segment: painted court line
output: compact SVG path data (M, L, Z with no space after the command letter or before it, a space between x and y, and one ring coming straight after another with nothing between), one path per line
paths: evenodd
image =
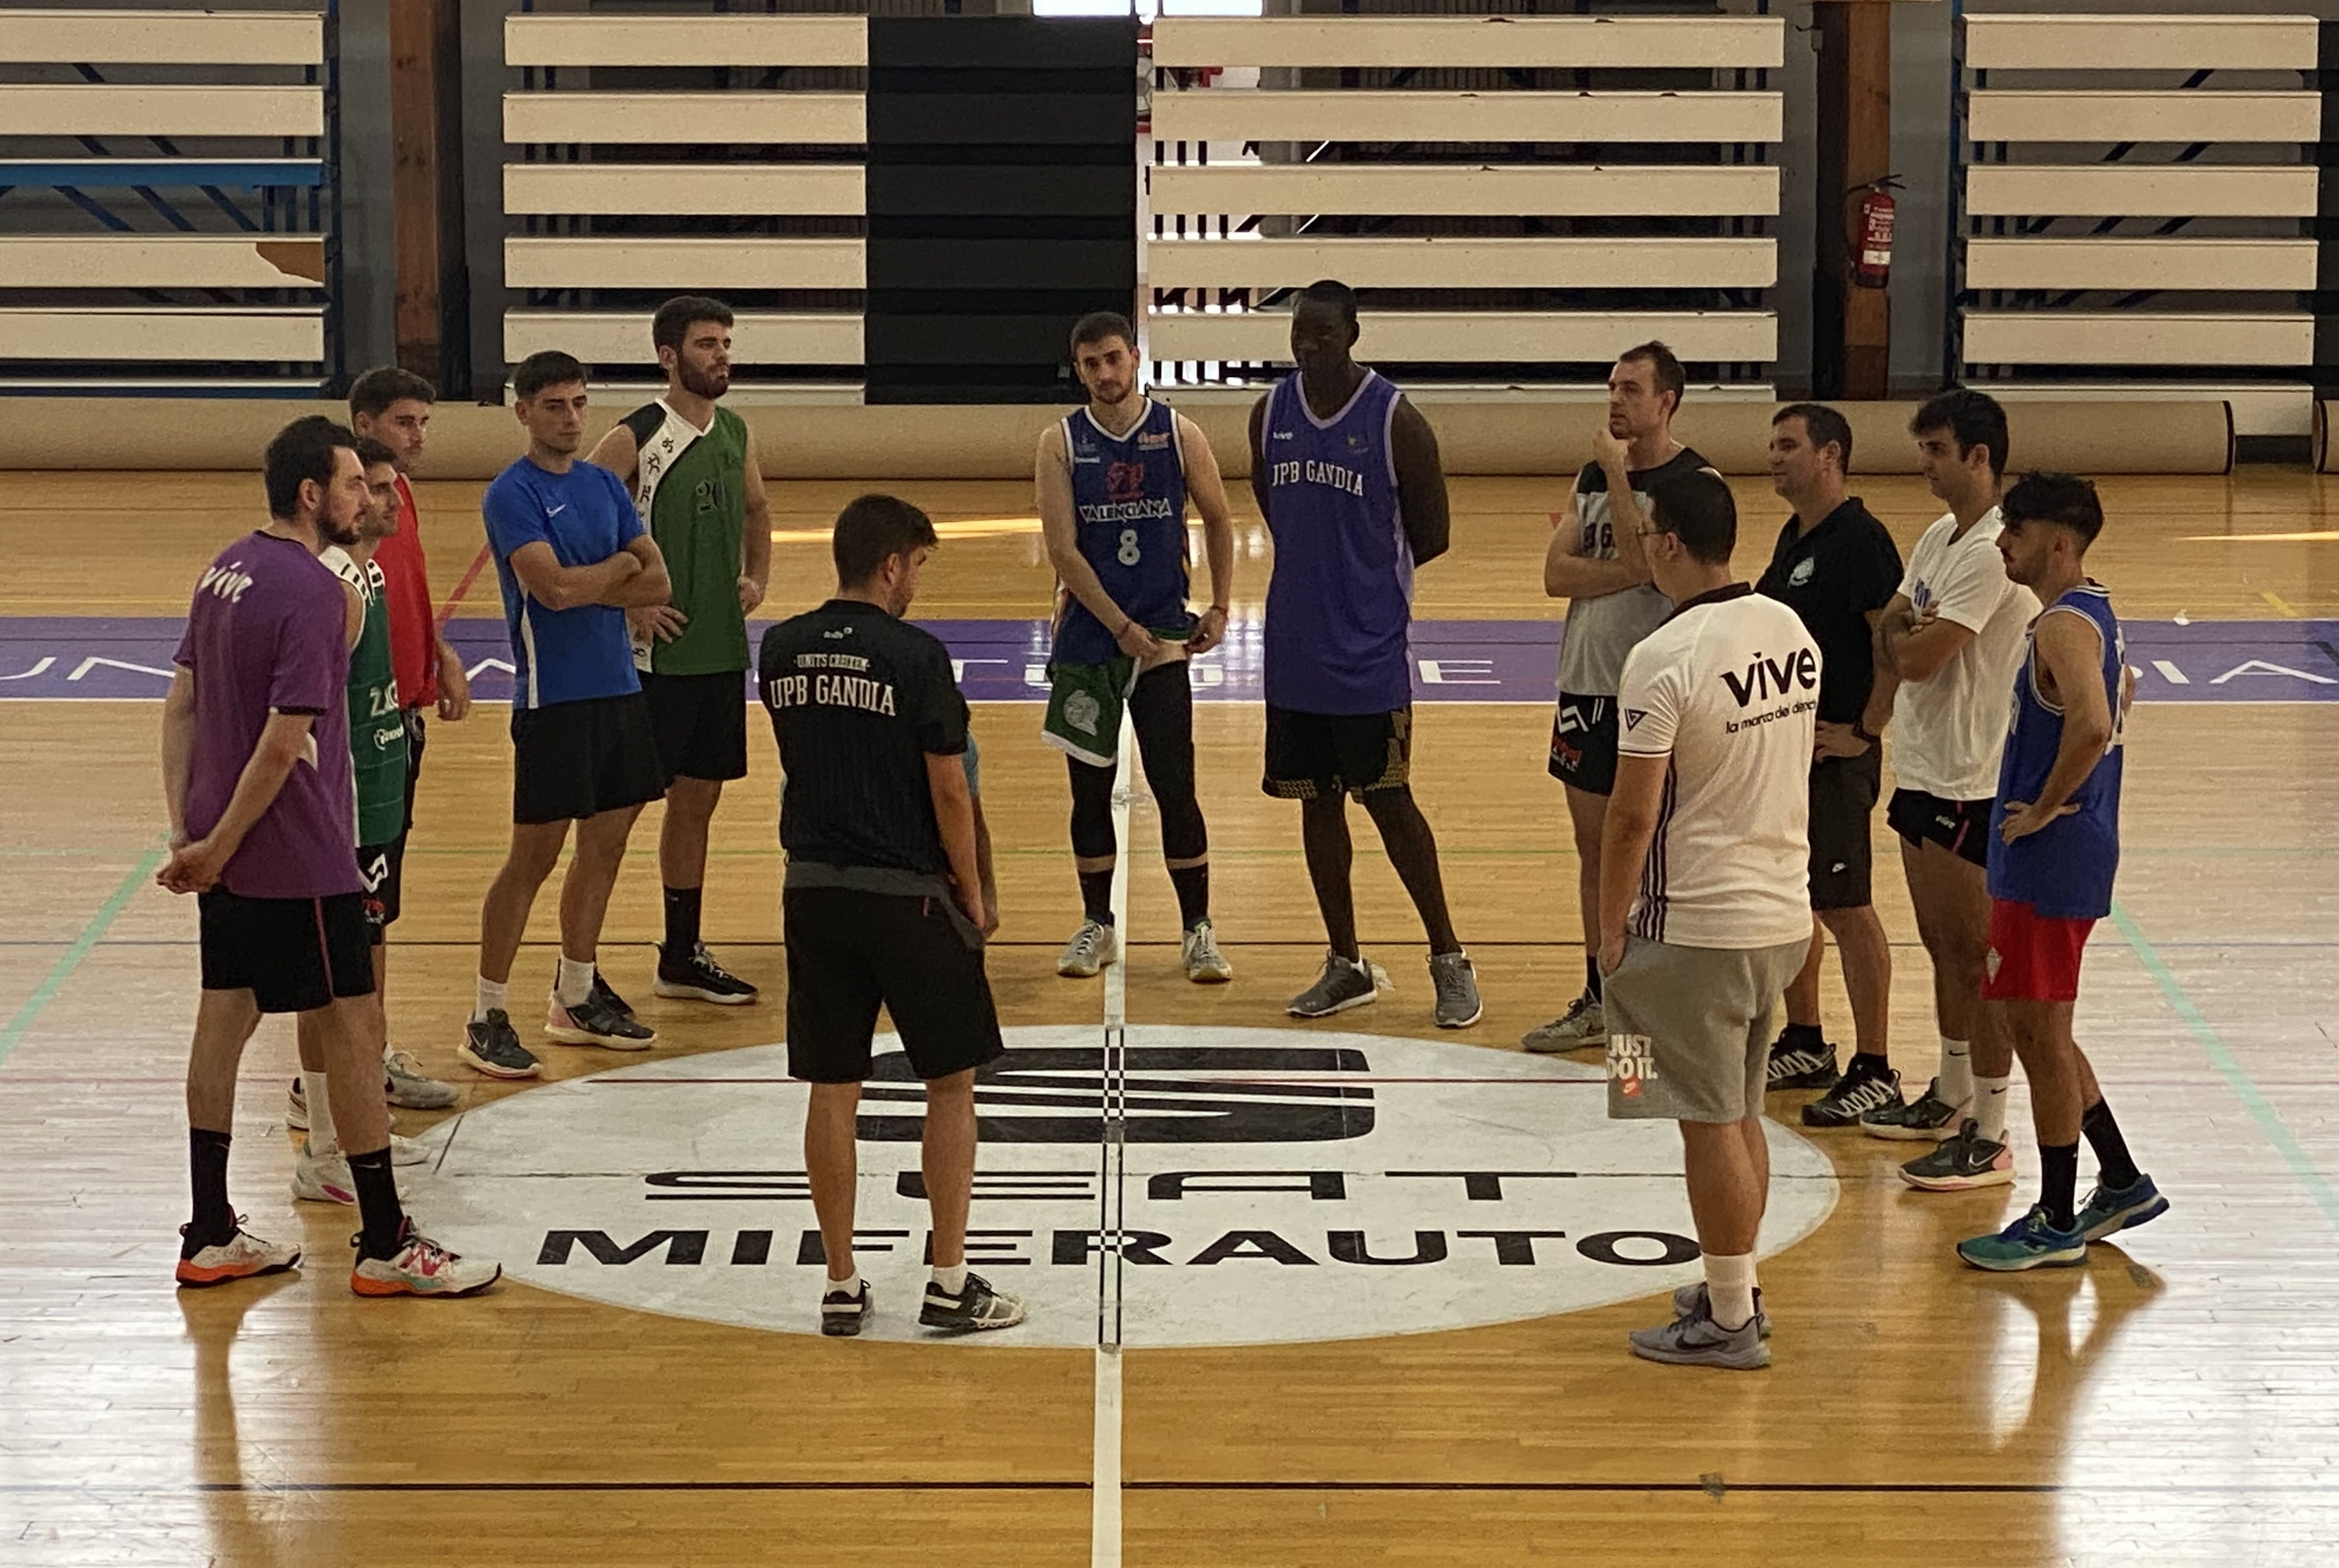
M2339 1231L2339 1194L2284 1123L2279 1113L2206 1019L2124 905L2114 901L2111 920L2176 1014L2185 1022L2215 1067L2334 1228Z
M162 864L166 851L159 846L147 852L90 920L5 1026L0 1026L0 1063L4 1065L35 1021L102 938L131 899Z
M1100 1150L1098 1330L1093 1395L1091 1568L1120 1568L1122 1561L1121 1455L1123 1419L1121 1257L1119 1234L1125 1216L1124 1098L1126 1008L1126 954L1103 971L1103 1056L1100 1089ZM1117 766L1111 809L1116 856L1110 899L1117 936L1128 929L1130 807L1133 724L1124 709L1117 746Z

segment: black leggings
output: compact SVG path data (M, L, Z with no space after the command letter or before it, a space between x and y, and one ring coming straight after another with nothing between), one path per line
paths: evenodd
M1139 678L1127 702L1138 748L1160 814L1164 856L1171 862L1196 861L1207 854L1207 829L1196 797L1191 693L1186 660L1161 665ZM1117 766L1097 766L1068 758L1072 800L1071 828L1074 854L1083 859L1105 859L1118 854L1110 809Z

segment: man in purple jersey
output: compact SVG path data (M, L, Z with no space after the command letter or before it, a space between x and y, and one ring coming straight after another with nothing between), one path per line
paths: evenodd
M1474 971L1450 922L1434 836L1410 792L1411 670L1408 639L1413 569L1449 548L1448 507L1436 439L1426 420L1390 383L1350 357L1359 335L1354 293L1340 282L1313 283L1294 301L1290 341L1298 370L1257 402L1250 416L1251 487L1276 542L1264 630L1267 726L1264 792L1302 803L1303 846L1331 951L1316 982L1288 1005L1293 1016L1323 1017L1374 1001L1387 976L1362 958L1356 932L1346 795L1360 798L1426 927L1438 1026L1466 1028L1483 1012Z
M264 458L270 522L222 551L197 583L163 715L163 770L173 853L156 880L173 892L199 894L202 989L187 1081L193 1204L176 1271L181 1286L200 1287L284 1271L300 1263L300 1248L251 1237L228 1200L226 1180L236 1074L244 1045L264 1013L296 1012L321 1025L334 1106L362 1218L351 1290L372 1297L469 1295L495 1282L499 1266L459 1257L419 1235L401 1210L391 1169L388 1122L363 1017L374 986L355 843L355 808L345 691L350 642L362 613L318 555L328 545L354 544L367 483L349 430L316 416L286 427Z

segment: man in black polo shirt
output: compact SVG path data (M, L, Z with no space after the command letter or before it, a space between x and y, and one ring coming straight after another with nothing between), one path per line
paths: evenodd
M1841 413L1820 404L1791 404L1774 416L1768 459L1775 490L1794 508L1757 589L1793 607L1821 651L1822 667L1810 800L1810 896L1817 920L1807 962L1786 993L1788 1026L1771 1053L1770 1088L1826 1087L1827 1092L1801 1112L1804 1126L1854 1127L1863 1114L1900 1097L1886 1052L1890 963L1888 942L1871 902L1870 819L1880 788L1881 746L1860 724L1873 679L1872 626L1899 587L1903 565L1890 533L1846 488L1853 434ZM1837 942L1854 1021L1857 1051L1840 1076L1820 1025L1819 978L1824 929Z
M857 1107L881 1003L891 1016L911 1066L927 1086L923 1167L932 1217L932 1271L919 1320L923 1326L964 1331L1009 1327L1023 1320L1024 1306L966 1270L963 1253L976 1143L974 1070L1004 1051L983 962L983 933L990 926L967 768L968 711L943 643L903 620L937 535L923 511L890 496L855 498L837 518L832 544L840 587L825 605L772 627L762 640L758 674L785 770L780 836L788 857L783 900L788 980L787 1030L790 1075L811 1082L804 1141L808 1179L828 1263L820 1318L824 1335L858 1335L873 1309L872 1295L854 1262Z

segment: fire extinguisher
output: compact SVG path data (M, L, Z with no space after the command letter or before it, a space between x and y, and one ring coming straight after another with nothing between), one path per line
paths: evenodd
M1860 188L1865 192L1860 204L1860 218L1853 256L1852 281L1857 287L1884 290L1889 283L1897 202L1890 191L1901 185L1897 177L1889 175Z

